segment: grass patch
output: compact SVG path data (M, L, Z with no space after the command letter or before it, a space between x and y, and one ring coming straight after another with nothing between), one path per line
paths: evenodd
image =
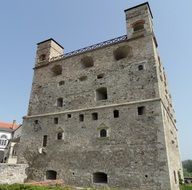
M192 185L182 185L181 187L180 185L180 190L192 190Z
M73 188L69 187L58 187L60 186L56 187L58 186L54 187L52 187L48 186L50 187L40 186L27 185L21 184L13 184L11 185L0 185L0 190L73 190Z
M76 188L68 186L62 186L58 185L54 186L40 186L21 184L14 184L10 185L6 184L2 184L4 185L0 185L0 190L77 190ZM81 190L117 190L117 188L114 189L110 188L84 188Z

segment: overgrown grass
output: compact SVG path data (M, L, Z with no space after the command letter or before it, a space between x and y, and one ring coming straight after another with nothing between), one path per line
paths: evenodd
M0 190L75 190L74 188L70 187L63 187L59 186L55 187L36 186L29 185L19 184L15 184L11 185L0 185ZM192 186L190 185L182 185L181 187L180 185L180 190L192 190ZM97 190L93 188L88 188L86 189L86 187L84 190ZM102 190L104 190L103 188Z
M11 185L0 185L0 190L73 190L73 188L71 187L52 187L48 186L50 187L40 186L25 185L23 184L15 184Z
M76 190L75 188L67 186L64 187L59 185L55 187L51 186L37 186L33 185L17 184L13 184L11 185L0 185L0 190ZM81 189L84 190L109 190L108 188L83 188L85 189ZM116 189L110 189L110 190L114 190L118 190Z
M182 185L181 187L180 185L180 190L192 190L192 186L190 185Z

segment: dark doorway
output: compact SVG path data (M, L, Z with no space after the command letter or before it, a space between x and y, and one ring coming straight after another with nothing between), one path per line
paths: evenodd
M53 170L47 170L46 173L46 179L49 180L56 180L57 176L57 172Z
M96 172L98 173L94 173L93 176L93 182L96 183L107 183L108 182L107 178L107 174L100 172Z

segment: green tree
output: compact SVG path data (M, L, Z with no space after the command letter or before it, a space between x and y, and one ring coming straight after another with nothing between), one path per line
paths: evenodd
M183 166L184 174L185 177L192 177L192 160L186 160L182 162Z

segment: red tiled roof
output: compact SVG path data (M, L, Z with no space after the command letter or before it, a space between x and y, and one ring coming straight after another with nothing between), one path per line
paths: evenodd
M14 130L18 128L20 126L14 123L0 122L0 128L5 128L3 129L7 128L5 129L10 129Z

